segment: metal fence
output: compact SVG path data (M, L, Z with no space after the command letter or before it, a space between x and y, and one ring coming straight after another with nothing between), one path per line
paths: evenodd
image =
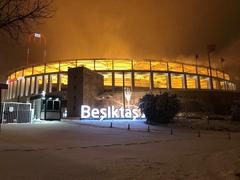
M9 102L6 102L2 103L2 123L31 123L31 104L29 103L23 103Z

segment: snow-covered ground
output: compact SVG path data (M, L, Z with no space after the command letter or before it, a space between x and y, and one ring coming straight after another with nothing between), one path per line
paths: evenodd
M0 134L0 180L6 180L15 179L20 180L24 179L31 180L51 180L94 179L164 179L162 180L174 179L240 179L240 133L232 133L229 140L229 134L225 132L201 131L198 138L198 131L178 128L174 128L171 136L171 127L156 127L150 126L150 132L147 131L148 127L144 122L136 121L113 121L113 128L110 128L111 121L94 122L92 121L85 121L43 122L45 121L32 124L13 124L3 125ZM130 130L126 129L130 123Z

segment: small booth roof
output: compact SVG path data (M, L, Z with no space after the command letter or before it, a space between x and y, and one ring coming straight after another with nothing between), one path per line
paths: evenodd
M51 94L46 94L45 97L46 99L51 98L56 98L54 99L59 98L59 100L64 100L64 99L61 95ZM40 98L44 97L40 94L32 96L31 95L30 100L42 99Z

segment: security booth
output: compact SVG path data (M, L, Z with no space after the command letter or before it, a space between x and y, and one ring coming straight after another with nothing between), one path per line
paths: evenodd
M61 96L55 95L43 95L45 96L39 95L37 95L30 98L34 111L34 119L47 120L61 120L62 114L62 103L63 99Z

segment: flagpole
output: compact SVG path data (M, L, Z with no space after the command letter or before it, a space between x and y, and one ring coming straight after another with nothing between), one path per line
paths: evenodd
M210 89L213 90L213 85L212 74L212 70L210 57L210 53L208 50L208 59L210 74Z

